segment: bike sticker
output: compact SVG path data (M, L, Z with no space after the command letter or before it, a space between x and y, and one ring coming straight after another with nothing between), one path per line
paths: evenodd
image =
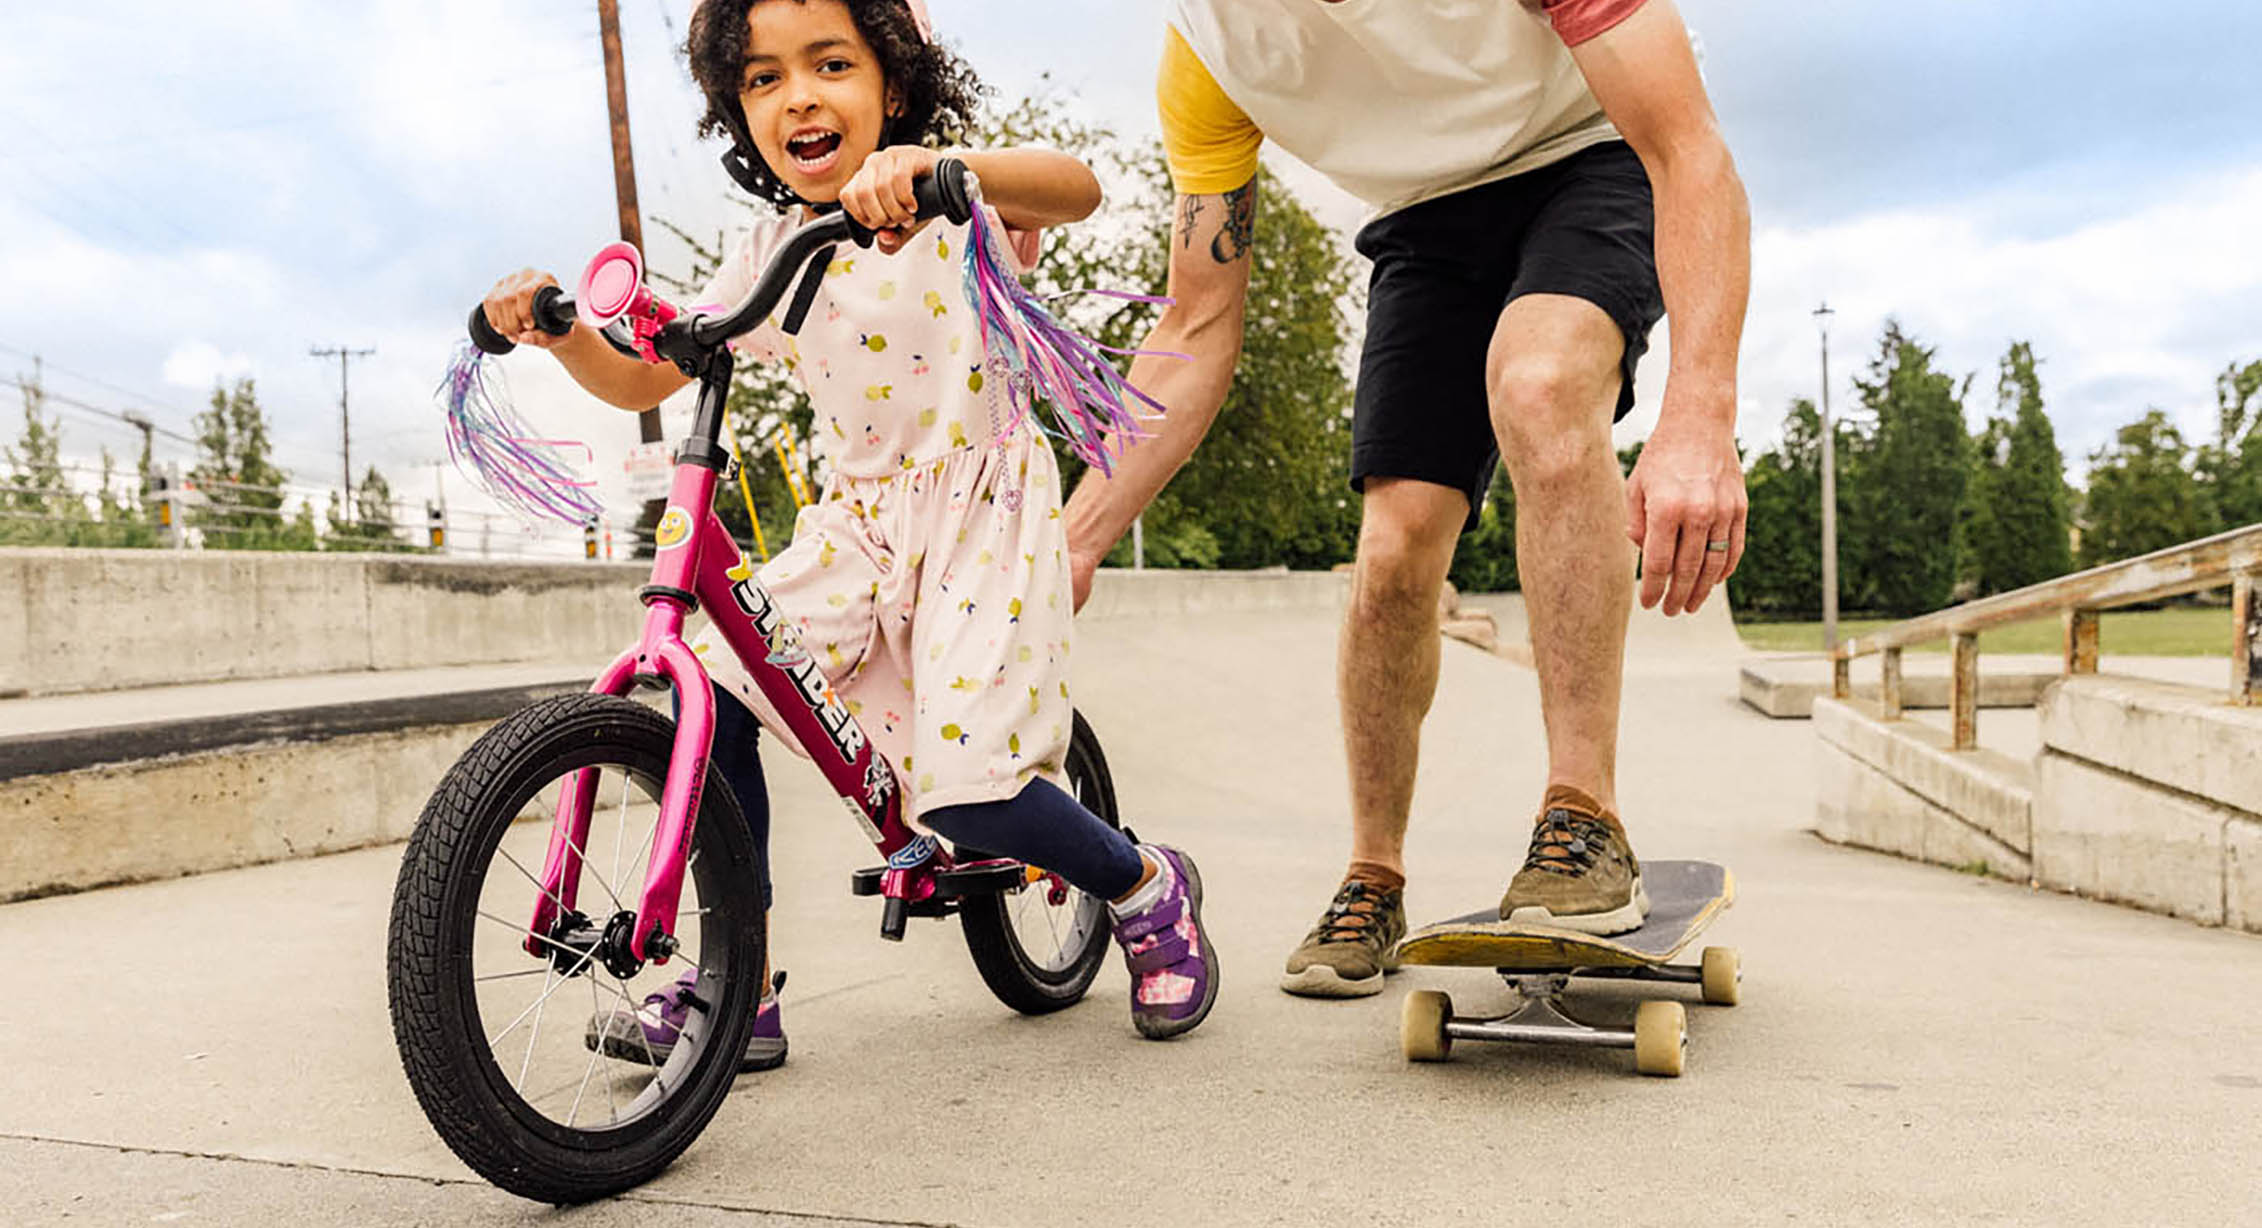
M888 857L887 863L891 869L906 870L913 869L931 860L937 852L938 844L932 836L920 835Z
M678 545L687 538L690 527L690 520L686 512L679 507L669 506L657 526L655 537L657 548L664 549Z

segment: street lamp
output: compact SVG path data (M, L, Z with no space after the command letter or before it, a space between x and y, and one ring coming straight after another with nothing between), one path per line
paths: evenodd
M1838 603L1834 431L1830 407L1830 385L1828 367L1828 330L1830 318L1836 313L1824 301L1813 313L1818 322L1821 342L1821 387L1820 410L1821 438L1821 572L1825 649L1834 661L1838 642Z

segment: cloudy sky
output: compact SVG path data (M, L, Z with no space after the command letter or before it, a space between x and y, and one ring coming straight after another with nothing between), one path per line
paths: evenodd
M384 3L112 1L101 5L10 5L0 63L0 375L26 374L40 355L51 392L99 409L138 409L182 435L216 379L254 375L295 481L335 486L338 468L337 364L309 357L310 347L375 347L352 374L355 469L374 461L405 494L429 494L443 450L430 393L466 311L496 276L524 265L574 270L615 228L594 0L388 0ZM1753 200L1755 283L1742 370L1745 440L1768 441L1788 401L1818 387L1814 306L1830 301L1838 404L1888 314L1933 346L1947 370L1976 373L1972 413L1991 409L1994 363L2010 339L2034 341L2063 446L2077 458L2151 405L2171 411L2195 440L2211 430L2211 377L2229 361L2262 357L2262 82L2250 63L2262 39L2262 6L2218 0L2159 7L2088 0L1680 0L1705 49L1708 79ZM1030 91L1047 72L1085 111L1137 136L1154 132L1149 86L1162 6L1154 0L930 0L939 27L1005 96ZM714 149L691 136L697 100L674 53L690 0L621 0L638 175L645 212L707 234L730 223ZM579 396L540 355L510 364L523 409L594 446L602 473L634 438L633 420ZM132 450L136 433L87 409L64 407L68 451ZM1361 220L1358 205L1268 152L1324 217L1347 231ZM1663 329L1630 430L1638 433L1663 381ZM188 446L160 437L159 457L188 461ZM656 242L656 263L682 257Z

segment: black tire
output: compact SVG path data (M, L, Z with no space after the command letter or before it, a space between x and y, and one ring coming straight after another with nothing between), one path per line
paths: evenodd
M1001 1002L1022 1014L1039 1015L1058 1011L1079 1001L1095 978L1112 943L1105 902L1072 888L1066 908L1089 923L1067 958L1044 959L1027 949L1015 924L1014 909L1034 902L1036 887L1019 890L969 898L961 904L961 924L969 952L986 985ZM1109 826L1122 830L1112 778L1098 740L1080 712L1073 715L1071 740L1062 766L1072 796Z
M522 1098L490 1049L473 972L473 935L480 922L480 892L503 839L544 784L580 767L611 765L655 799L665 778L675 726L659 713L621 698L575 694L530 705L483 735L452 767L426 806L405 853L395 892L388 936L388 991L395 1038L408 1080L430 1123L455 1154L494 1185L527 1198L557 1204L584 1202L630 1189L662 1171L692 1142L715 1114L731 1087L759 999L765 954L759 858L731 792L712 770L702 790L688 881L700 902L698 964L687 946L676 966L697 966L707 1027L686 1026L674 1052L629 1105L630 1115L601 1130L559 1123ZM592 1000L610 972L588 967ZM529 906L537 893L527 884L522 893Z

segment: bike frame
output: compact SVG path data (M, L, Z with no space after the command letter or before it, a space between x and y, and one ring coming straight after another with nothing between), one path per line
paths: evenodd
M719 346L705 354L692 430L678 455L665 510L657 525L651 582L639 592L649 610L641 637L597 678L591 692L623 697L644 681L672 686L678 703L678 723L636 914L631 951L636 960L663 963L674 953L677 911L714 728L714 703L705 666L681 637L686 618L701 608L886 860L879 893L887 898L882 935L900 938L905 908L937 897L937 875L956 865L936 839L912 831L903 816L901 792L892 766L874 747L755 575L755 570L711 509L726 454L717 445L732 368L731 352ZM590 828L597 768L576 771L560 794L526 943L528 953L540 955L556 921L573 910Z

